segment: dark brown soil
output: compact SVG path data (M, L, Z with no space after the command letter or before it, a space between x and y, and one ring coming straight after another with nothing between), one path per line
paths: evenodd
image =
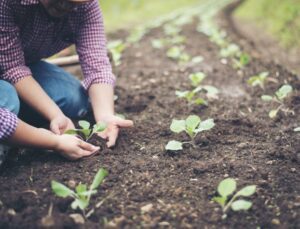
M218 48L203 35L195 31L196 24L185 26L183 34L188 37L187 52L194 56L201 55L205 58L204 62L195 66L181 67L176 63L166 58L165 50L154 50L150 43L151 39L164 36L161 30L154 30L139 43L130 47L125 51L122 65L117 68L118 82L115 93L119 96L116 108L119 113L123 113L135 122L134 129L121 131L117 145L112 149L104 149L100 155L75 162L66 161L55 153L36 151L11 156L0 176L0 228L43 228L41 219L47 215L49 207L53 203L54 228L100 228L104 227L133 228L300 228L300 134L293 132L294 128L300 125L300 81L282 66L255 59L240 74L229 65L223 65L218 57ZM91 209L104 198L109 197L86 221L84 225L76 225L69 215L75 212L69 207L71 199L62 199L55 197L50 188L51 179L67 184L71 180L90 183L94 175L100 167L108 168L109 175L91 202ZM237 179L239 188L250 183L258 186L257 193L251 198L254 207L247 212L234 213L230 211L226 220L221 220L222 212L218 205L210 200L216 195L216 187L221 180L229 176ZM200 115L203 119L214 118L217 125L213 130L202 134L197 139L198 149L187 147L181 152L171 153L164 150L165 144L172 139L186 139L184 135L173 135L169 129L172 118L185 118L190 114ZM221 91L219 100L212 101L208 107L188 107L186 103L175 98L175 90L189 89L188 74L197 71L204 71L208 76L204 83L218 87ZM295 116L282 114L275 120L269 119L267 114L271 106L262 102L259 96L265 93L271 94L285 82L289 83L296 89L288 104L296 112ZM248 87L246 81L249 76L267 70L278 83L267 83L265 91ZM141 207L152 204L148 212L142 212Z

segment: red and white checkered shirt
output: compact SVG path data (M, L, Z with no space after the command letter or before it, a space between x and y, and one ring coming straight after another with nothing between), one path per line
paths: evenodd
M79 57L84 76L83 85L87 90L93 84L99 83L115 85L115 79L107 53L106 41L103 24L102 14L97 0L78 5L74 10L65 17L60 19L54 19L49 17L39 0L0 0L0 78L14 84L26 77L32 74L28 66L29 64L51 56L71 45L75 43ZM6 133L1 133L2 127L0 126L0 136L6 136ZM3 111L0 109L0 117L3 117ZM0 118L0 125L4 122Z

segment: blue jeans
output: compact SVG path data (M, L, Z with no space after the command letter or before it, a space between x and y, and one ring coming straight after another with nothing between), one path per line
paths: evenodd
M65 115L73 119L82 118L90 109L90 105L87 93L80 83L80 81L70 74L66 72L61 68L43 61L40 61L29 66L35 79L54 102L58 105ZM4 80L0 80L0 107L5 108L18 115L19 118L28 123L34 125L42 125L46 123L45 119L20 99L13 85Z

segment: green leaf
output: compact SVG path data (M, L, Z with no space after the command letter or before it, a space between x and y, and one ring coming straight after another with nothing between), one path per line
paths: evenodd
M179 133L185 130L185 121L183 120L179 120L173 119L170 127L170 130L175 133Z
M199 73L194 73L189 75L189 78L191 81L192 86L197 87L206 77L206 75L202 72L197 72Z
M271 118L275 118L277 116L278 110L277 109L275 110L271 110L269 113L269 117Z
M188 95L189 91L176 91L176 96L180 98L184 98Z
M252 207L252 203L250 201L242 200L238 200L234 202L233 202L231 206L232 210L237 211L244 210L248 210Z
M89 129L82 129L77 131L81 133L84 135L85 139L88 139L91 133L91 130Z
M71 205L72 209L77 210L75 209L80 208L82 210L83 210L87 207L89 203L87 199L75 199L72 203Z
M195 103L197 105L208 105L207 101L205 99L201 98L198 98L192 102Z
M219 93L219 91L216 87L208 85L204 86L203 85L203 89L205 89L208 95L215 95Z
M90 191L91 190L97 189L102 182L103 182L104 178L108 175L108 171L102 168L97 172L97 173L90 187Z
M276 95L279 100L282 100L288 96L288 94L292 92L293 90L292 86L288 85L284 85L275 93Z
M201 122L197 130L195 131L198 133L204 131L210 130L211 129L215 126L214 119L208 119L206 120Z
M183 149L182 145L183 145L182 143L178 141L172 140L173 141L169 141L165 148L167 150L175 151L180 150L181 150Z
M228 196L233 194L233 193L236 189L236 182L235 180L231 178L227 178L220 182L220 183L218 187L218 192L222 197L226 197L227 198Z
M64 185L55 181L52 181L51 183L51 187L54 193L58 196L64 198L68 196L72 196L75 195L74 191L73 191Z
M90 127L90 123L86 121L82 120L78 122L79 126L83 129L89 129Z
M221 57L225 58L237 55L240 51L239 45L238 47L236 44L231 44L225 48L221 49L220 54Z
M185 125L187 130L191 132L194 132L195 130L198 126L201 121L200 117L196 115L190 115L185 121Z
M195 56L197 57L193 57L191 61L191 62L195 64L203 62L204 58L201 56Z
M100 132L104 131L106 129L107 125L104 123L97 123L99 124L95 124L93 127L93 133Z
M114 115L124 120L126 119L125 115L117 113Z
M224 207L227 200L227 198L225 197L214 197L213 200L214 201L218 203L223 207Z
M237 192L237 196L242 196L247 197L253 195L256 191L256 185L251 185L244 187L244 188Z
M167 56L170 58L175 59L179 59L181 55L182 51L182 49L177 46L173 46L175 47L171 47L167 52Z
M273 97L269 95L262 95L261 98L263 101L268 102L272 101L273 99Z
M80 195L82 193L87 191L87 185L85 184L80 184L76 186L76 193Z
M164 47L165 43L163 39L155 39L151 41L152 47L158 49L160 49Z
M294 132L300 132L300 127L298 127L294 129Z
M77 135L78 134L78 130L74 129L72 129L65 131L64 135L65 134L72 135Z

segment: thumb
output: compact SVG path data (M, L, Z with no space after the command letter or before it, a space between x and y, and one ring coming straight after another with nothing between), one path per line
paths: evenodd
M126 127L124 128L129 127L133 127L134 124L133 121L130 120L118 119L116 123L119 127Z

